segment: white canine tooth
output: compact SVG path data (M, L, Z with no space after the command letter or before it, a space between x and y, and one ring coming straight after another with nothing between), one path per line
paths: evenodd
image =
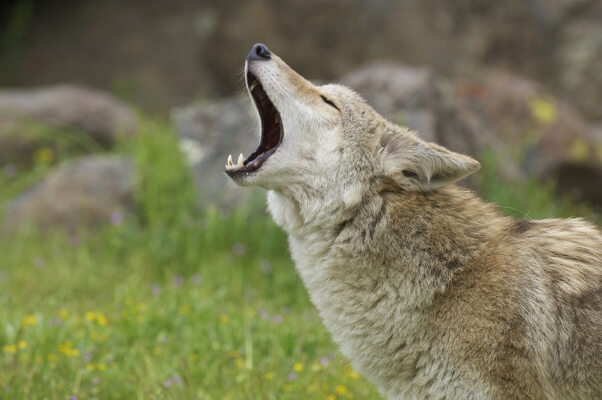
M233 161L231 153L228 157L227 162L229 166L233 166Z
M250 86L249 88L251 91L255 89L254 88L257 86L257 82L255 80Z
M244 161L243 155L241 152L238 158L237 165L238 166L243 166L243 159Z

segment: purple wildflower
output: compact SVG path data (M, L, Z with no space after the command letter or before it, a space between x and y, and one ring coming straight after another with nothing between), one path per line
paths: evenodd
M159 285L157 283L153 283L151 287L151 291L154 296L158 296L159 295L161 290Z
M163 386L167 388L171 386L172 384L172 380L170 379L168 379L164 381Z
M320 359L320 363L324 366L327 366L328 365L330 361L328 357L323 357Z
M119 210L115 210L111 212L109 217L111 224L117 226L122 224L124 220L124 216L123 213Z
M258 313L261 319L265 320L269 318L269 314L263 309L260 308L258 311Z
M175 276L172 278L172 282L173 286L177 288L181 286L182 285L184 280L182 276Z
M98 377L94 377L92 380L92 381L93 384L97 384L101 381L100 380Z
M269 261L264 259L260 261L260 271L265 274L267 274L271 272L272 270L272 263Z
M72 234L70 235L69 236L69 243L74 246L76 246L80 243L80 239L78 235L76 234Z
M246 247L244 244L237 242L233 244L232 250L233 254L238 255L243 255L246 251Z
M297 374L295 372L291 372L288 376L289 379L291 380L295 380L297 378Z
M273 316L273 322L277 324L281 323L283 320L282 316L279 314Z

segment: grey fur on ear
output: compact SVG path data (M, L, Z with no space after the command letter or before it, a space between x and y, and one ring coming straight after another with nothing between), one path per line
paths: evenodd
M436 144L423 141L409 131L406 132L388 135L381 139L383 164L385 174L404 187L415 190L433 190L453 183L480 169L480 163L468 156L453 152Z

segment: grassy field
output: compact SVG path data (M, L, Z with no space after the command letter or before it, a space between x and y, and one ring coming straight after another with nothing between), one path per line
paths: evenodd
M378 399L375 389L358 375L338 352L315 312L287 254L285 235L264 215L257 215L257 207L242 208L226 218L213 210L197 211L194 206L195 192L173 135L164 125L148 122L137 140L121 145L120 152L131 154L137 162L139 187L137 198L140 216L107 227L96 233L69 237L61 234L42 235L31 232L0 240L0 399ZM494 159L487 160L479 177L486 197L503 205L503 210L520 216L537 217L574 215L593 216L587 207L556 199L550 186L529 182L508 187L498 183ZM38 161L31 172L9 177L0 172L0 205L47 171L53 156Z

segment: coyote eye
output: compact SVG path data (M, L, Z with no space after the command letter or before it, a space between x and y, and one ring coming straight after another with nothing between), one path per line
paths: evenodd
M327 104L332 107L333 107L339 111L341 110L330 100L324 96L322 95L320 95L321 99Z

